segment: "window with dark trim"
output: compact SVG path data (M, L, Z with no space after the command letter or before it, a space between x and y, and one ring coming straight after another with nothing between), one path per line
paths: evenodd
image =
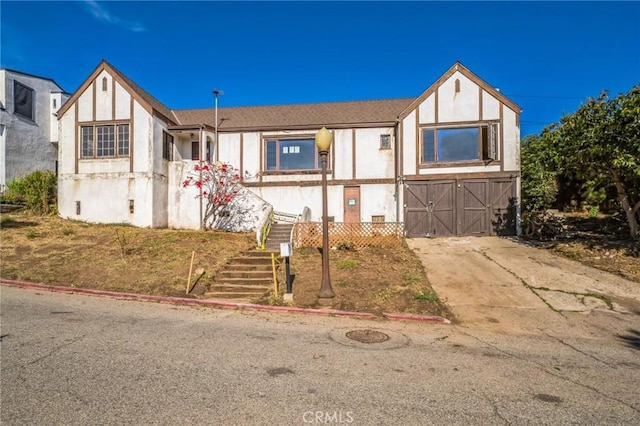
M195 160L196 161L200 159L200 153L199 142L197 141L192 141L191 144L191 160Z
M34 90L15 80L14 81L14 112L19 115L28 119L34 121Z
M116 124L110 125L81 126L80 130L81 144L81 158L128 157L130 144L129 131L129 124Z
M380 135L380 149L390 149L391 147L391 136L388 134L382 134L384 135Z
M166 132L163 132L163 159L170 161L174 160L173 159L174 136L173 138L173 136Z
M465 162L497 160L497 122L485 125L468 127L430 128L423 128L421 132L421 163L426 164L455 162Z
M316 147L314 138L293 138L289 139L267 139L265 142L265 155L264 162L266 171L297 171L320 170L322 167L321 160Z

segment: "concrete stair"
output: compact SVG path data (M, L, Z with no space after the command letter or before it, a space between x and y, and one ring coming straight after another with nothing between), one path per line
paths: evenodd
M204 298L210 298L240 301L249 301L266 296L273 290L273 275L271 255L274 251L268 251L252 250L243 253L229 260L222 271L215 276L213 282L209 287L208 291L204 293ZM275 255L279 255L279 246L278 251Z
M279 253L280 249L280 243L290 242L292 227L293 229L293 223L273 223L265 244L265 248L268 250L273 250Z

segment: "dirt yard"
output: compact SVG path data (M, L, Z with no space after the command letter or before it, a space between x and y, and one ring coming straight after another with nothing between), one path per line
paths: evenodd
M232 256L255 247L254 234L235 234L226 232L146 229L122 225L96 225L64 220L57 217L39 217L13 213L2 215L0 235L1 241L1 278L58 285L135 293L199 298L203 295L215 274ZM330 255L331 278L336 295L334 308L378 314L382 312L447 315L447 311L433 292L417 257L407 248L391 249L370 249L355 251L331 250ZM321 278L321 255L317 249L298 249L291 258L291 270L294 275L294 305L301 307L316 306L316 297ZM194 270L202 267L206 272L187 296L186 287L191 257L195 250ZM284 264L278 272L279 280L284 284ZM262 303L282 303L272 298L256 301Z
M217 273L231 257L255 246L253 234L237 234L215 231L201 231L145 229L122 225L96 225L64 220L57 217L40 217L13 213L2 215L0 227L1 251L1 278L59 285L146 294L201 298ZM330 269L332 285L336 294L334 308L378 314L384 312L450 316L449 310L440 301L430 285L418 257L406 247L392 249L330 250ZM625 240L616 233L607 234L602 222L581 218L569 222L571 237L544 242L530 242L540 248L625 277L640 282L640 242ZM317 249L296 249L291 259L291 271L294 276L294 306L314 308L321 279L321 255ZM195 252L194 270L202 267L206 272L187 296L186 286L192 252ZM255 302L276 304L282 302L272 297ZM284 265L278 271L279 280L284 288Z

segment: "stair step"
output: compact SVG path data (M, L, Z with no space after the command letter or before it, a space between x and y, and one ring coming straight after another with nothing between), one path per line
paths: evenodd
M272 277L266 278L245 278L227 277L223 279L213 279L214 285L223 285L228 284L243 285L256 286L267 285L271 285L273 281Z
M254 251L249 251L242 253L241 257L267 258L269 259L271 258L271 254L272 252L277 255L280 254L274 251L260 250L256 250Z
M257 278L268 279L272 278L273 270L251 271L241 271L230 268L222 271L215 275L215 280L221 280L229 278Z
M263 294L267 292L271 291L271 286L250 286L239 284L212 284L206 292L225 292L236 293L240 292L247 293L258 293Z
M265 296L268 292L257 293L255 292L215 292L208 292L204 294L205 298L219 299L239 301L248 301L259 298Z
M229 261L229 265L246 265L244 266L251 265L271 265L271 256L267 257L238 257L234 258Z
M269 271L271 274L272 268L271 262L269 258L269 262L267 264L266 262L254 264L230 264L226 266L227 270L240 271L257 271L255 272L264 271Z

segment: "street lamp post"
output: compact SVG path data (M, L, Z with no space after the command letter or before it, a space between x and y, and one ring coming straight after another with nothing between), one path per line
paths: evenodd
M215 97L215 118L214 129L215 145L216 161L219 155L218 152L219 145L218 140L218 99L219 95L223 95L225 93L217 89L213 89L213 93ZM213 159L211 159L211 162L213 162Z
M322 277L321 286L318 295L318 303L324 305L331 305L332 299L335 295L331 285L329 269L329 249L328 226L327 189L327 159L330 147L333 141L333 134L324 127L316 133L315 138L316 147L321 158L322 170Z

